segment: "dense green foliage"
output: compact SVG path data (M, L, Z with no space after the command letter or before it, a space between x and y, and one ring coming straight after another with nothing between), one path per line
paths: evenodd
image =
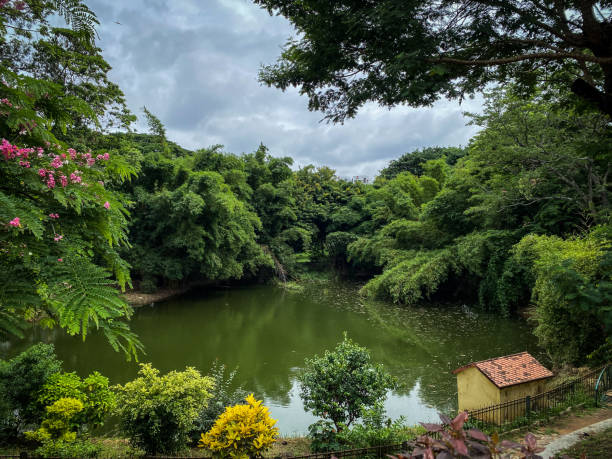
M484 89L491 82L518 81L523 88L532 88L539 80L558 81L584 99L596 104L602 112L612 114L612 57L609 1L588 0L579 2L564 0L549 2L479 0L466 3L419 0L390 0L374 1L342 0L331 2L320 0L253 0L271 13L285 16L296 29L296 37L288 40L277 63L263 67L259 75L262 82L283 89L293 86L309 97L309 109L323 111L328 119L338 123L354 115L369 100L390 107L402 104L427 107L440 97L461 98Z
M384 371L381 365L374 364L367 349L359 346L345 336L343 341L332 351L327 351L321 356L317 356L306 360L304 371L299 375L300 387L300 393L305 409L311 411L314 415L329 419L333 422L337 431L349 426L362 416L364 409L375 407L386 398L387 391L395 386L394 379Z
M62 362L56 359L53 345L39 343L29 348L17 356L7 361L0 360L0 440L10 437L15 438L25 429L39 424L44 414L44 410L38 402L38 395L53 375L61 371Z
M158 453L167 454L179 451L187 446L190 434L200 411L208 402L213 384L212 378L203 376L193 368L186 368L183 372L173 371L162 376L149 364L141 364L139 375L136 379L116 388L117 394L116 414L120 417L120 429L130 440L133 445L142 448L149 454L154 455Z
M81 411L70 420L72 424L77 430L91 429L103 425L105 419L114 407L114 395L110 389L108 379L96 371L82 380L75 372L70 373L56 373L50 376L39 393L38 404L46 409L61 399L76 399L82 404Z
M100 446L92 444L86 437L88 431L103 424L114 403L114 395L108 385L108 379L96 372L83 379L72 373L61 373L62 362L58 361L52 345L39 343L29 348L9 361L0 361L0 443L13 443L25 440L31 444L37 446L36 453L44 457L95 457L100 450Z

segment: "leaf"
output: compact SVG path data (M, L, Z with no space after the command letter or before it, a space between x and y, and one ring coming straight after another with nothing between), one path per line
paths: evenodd
M420 422L421 426L422 426L429 432L440 432L444 430L442 426L443 425L438 424L428 423L424 423Z
M490 440L489 436L488 436L479 430L477 429L469 429L467 432L468 435L477 440L485 442L489 442Z
M469 416L467 411L464 411L460 413L451 421L450 426L455 430L461 430L464 424L468 418Z

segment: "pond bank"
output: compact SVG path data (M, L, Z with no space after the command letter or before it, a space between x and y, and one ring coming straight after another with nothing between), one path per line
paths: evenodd
M185 293L191 289L191 287L184 287L177 289L160 289L154 293L145 293L135 290L126 291L122 296L132 307L140 307L172 298Z
M122 296L132 307L139 307L149 305L176 297L184 294L195 288L209 285L213 285L213 281L202 281L200 282L192 283L186 286L177 288L159 288L155 293L147 293L134 289L126 291Z

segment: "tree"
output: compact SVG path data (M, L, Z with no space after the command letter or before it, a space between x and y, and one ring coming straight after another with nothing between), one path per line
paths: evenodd
M345 334L344 339L333 351L326 351L323 356L316 355L311 359L306 359L304 370L299 377L301 388L301 395L305 409L312 411L314 415L330 419L334 422L337 430L350 426L354 421L361 417L362 409L371 408L386 398L387 390L392 389L395 385L394 379L384 371L382 365L372 363L370 355L367 349L354 343Z
M462 157L467 153L466 149L454 147L429 147L421 150L417 150L407 153L396 159L391 161L388 166L380 171L380 175L388 179L392 179L401 173L407 171L418 176L422 175L424 172L423 166L427 161L439 159L444 157L446 161L449 165L453 165Z
M96 93L84 70L81 75L78 64L65 72L77 72L66 81L58 81L51 70L40 72L34 67L50 57L36 55L49 33L48 17L63 14L76 28L72 32L82 34L78 46L91 46L92 37L88 25L95 24L95 16L79 1L45 1L31 0L27 2L2 2L0 8L0 149L0 252L0 270L5 274L0 284L0 334L21 335L29 322L61 327L70 334L86 336L91 329L99 329L114 347L134 356L141 346L126 324L133 310L118 296L117 284L123 290L130 282L128 264L118 255L118 248L127 244L127 213L125 197L106 186L108 182L121 182L132 176L136 170L120 156L115 157L104 151L92 151L88 148L76 150L66 141L68 130L88 124L97 125L111 103L109 99L103 103L104 109L92 102ZM107 65L97 70L106 75ZM79 50L73 50L76 56L84 57ZM89 50L99 57L99 50ZM33 43L34 36L43 38Z
M415 106L429 106L440 97L462 98L484 88L487 84L515 79L528 87L533 86L539 76L561 80L583 99L593 102L605 113L612 114L612 19L609 1L529 0L481 0L466 2L415 0L387 0L379 1L343 0L331 2L323 0L253 0L271 13L285 16L297 30L297 38L288 41L277 63L261 68L260 81L283 90L292 85L309 97L309 109L323 111L327 119L337 123L354 116L362 105L371 101L390 107L400 104Z
M563 239L553 236L527 235L514 247L513 256L525 260L529 264L534 276L534 286L532 290L533 318L537 325L534 332L556 365L582 363L587 355L605 346L606 338L612 336L612 247L609 227L600 227L582 237Z
M65 108L69 127L128 127L135 119L128 109L122 92L118 86L109 80L108 73L111 69L95 43L98 21L95 14L80 0L33 0L19 1L12 0L0 2L0 65L15 73L54 83L60 86L65 96L73 101L78 100L89 108L87 112ZM58 27L57 16L62 16L71 28ZM58 123L53 130L55 135L65 135Z

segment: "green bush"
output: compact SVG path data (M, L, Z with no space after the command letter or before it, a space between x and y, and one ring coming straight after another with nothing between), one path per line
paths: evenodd
M193 443L197 443L200 439L202 432L207 432L211 429L215 422L227 407L245 403L245 397L249 394L241 387L232 389L233 382L237 372L236 369L226 374L226 369L224 365L215 360L208 375L212 379L214 386L210 392L211 397L207 405L201 409L197 418L194 423L194 427L189 436Z
M83 405L83 409L73 420L75 426L79 431L87 428L91 429L103 425L105 417L111 412L114 405L115 397L109 386L109 380L97 371L82 380L76 373L57 373L51 376L42 389L38 398L38 403L42 406L48 406L63 398L73 398L79 400Z
M386 398L387 390L395 386L395 380L383 370L382 366L373 364L367 349L359 346L351 341L345 334L344 339L332 352L328 351L322 356L316 356L312 359L306 359L305 368L299 377L301 388L301 395L305 409L313 412L313 414L333 421L337 430L350 426L352 422L360 418L363 409L375 406Z
M47 443L36 449L36 454L42 457L67 458L94 458L99 456L102 450L101 446L88 440L78 440L71 442L60 440Z
M324 420L319 420L308 427L309 432L308 436L311 441L310 446L311 452L318 453L341 450L343 446L338 437L338 431L332 421Z
M2 440L15 439L26 427L38 426L46 411L37 402L38 394L51 376L61 371L61 362L56 358L53 345L40 343L31 347L9 361L0 361L0 420L0 436Z
M361 424L356 424L350 429L343 429L338 435L338 440L347 447L352 448L364 448L385 445L397 444L407 440L415 436L415 429L408 428L405 424L403 417L393 421L389 418L385 418L384 406L380 403L373 408L363 410Z
M606 337L612 333L612 284L610 280L612 273L612 245L609 239L599 236L595 230L589 235L564 239L554 236L527 235L514 248L514 257L531 260L531 268L535 281L532 293L532 301L535 306L533 318L537 323L534 334L538 337L541 346L546 349L555 364L560 365L565 363L580 364L590 354L600 349L605 350Z
M132 444L145 450L147 454L153 455L158 453L169 454L179 451L187 446L189 434L193 429L199 414L210 398L214 382L210 377L203 377L195 368L188 367L182 372L173 371L163 376L149 364L141 364L139 375L136 379L121 386L116 386L117 396L117 414L120 418L120 429L130 440Z
M46 407L46 415L39 429L35 431L30 431L25 433L27 439L35 441L43 444L56 441L72 442L76 440L76 435L74 418L82 411L84 407L82 402L74 398L61 398L51 405Z

